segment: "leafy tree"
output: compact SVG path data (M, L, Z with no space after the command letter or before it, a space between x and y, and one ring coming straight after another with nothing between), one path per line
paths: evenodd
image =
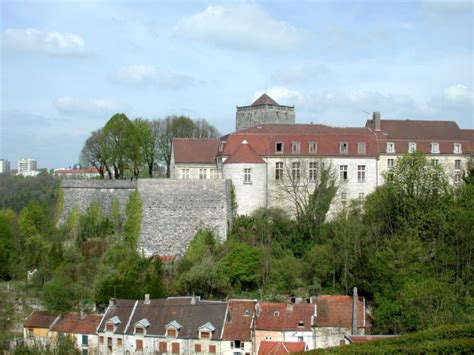
M140 138L140 143L142 154L143 159L146 164L148 168L148 175L151 179L153 176L153 171L155 164L158 144L158 140L160 131L160 121L152 121L141 119L137 119L132 122L136 128L137 133Z
M99 130L93 131L85 142L80 154L80 161L83 166L92 166L97 169L101 179L104 179L106 172L110 178L112 178L112 172L107 164L106 155L103 144L101 144L102 138L102 131L100 128Z
M44 285L43 295L42 299L48 310L59 312L66 312L72 310L78 303L80 299L80 293L73 281L66 276L60 276L58 275Z
M140 233L141 228L142 212L142 202L139 191L133 191L129 196L126 206L126 214L127 218L124 225L124 240L132 249L136 249L137 243Z

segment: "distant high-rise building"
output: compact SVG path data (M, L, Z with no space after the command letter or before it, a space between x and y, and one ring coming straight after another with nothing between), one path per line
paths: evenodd
M34 159L29 159L25 158L25 159L18 160L18 175L30 176L34 176L38 174L37 167L37 161Z
M11 168L10 163L11 162L5 159L0 159L0 174L10 174Z

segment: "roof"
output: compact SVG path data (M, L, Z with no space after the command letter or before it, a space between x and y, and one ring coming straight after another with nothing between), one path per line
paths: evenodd
M463 129L462 131L464 138L468 141L469 147L469 151L471 155L474 155L474 129Z
M389 338L396 338L400 336L398 335L348 335L344 336L349 340L350 343L365 343L369 341L384 339Z
M251 331L254 320L254 314L256 301L252 300L228 300L228 312L224 330L223 339L228 340L252 341Z
M274 355L287 354L297 352L305 352L305 342L279 342L265 341L261 341L259 346L258 355Z
M297 304L275 303L259 303L259 311L257 312L256 327L257 330L290 331L311 331L312 327L313 319L315 312L315 304Z
M28 317L25 321L24 323L24 327L27 328L44 328L49 329L49 328L54 321L58 316L58 314L55 314L50 312L44 311L34 310Z
M317 314L315 324L318 327L339 327L352 328L352 296L340 295L320 295L315 301L317 308ZM363 312L364 306L363 301L363 297L359 297L358 304L358 327L364 327L364 316Z
M109 306L99 327L97 331L103 332L105 329L106 322L113 321L114 317L118 317L121 323L117 325L115 332L123 334L125 330L126 326L134 308L136 300L130 300L118 299L114 301L114 305ZM141 317L136 319L137 321L146 317Z
M220 139L205 139L183 138L175 138L172 143L173 145L174 163L207 163L211 164L215 163L215 158L217 154Z
M248 143L246 140L243 140L237 148L224 163L227 164L265 164L265 162Z
M55 169L54 172L56 174L99 174L98 170L94 167L88 167L90 168L78 169Z
M251 106L268 105L279 105L278 103L265 93L258 98L258 99L253 102Z
M195 298L193 303L192 297L172 297L165 299L160 299L150 300L150 304L145 304L143 300L138 301L137 306L131 319L130 324L134 324L145 317L151 323L147 330L147 334L164 336L166 333L166 326L175 321L180 325L178 336L181 338L198 338L199 334L199 328L209 322L216 328L212 333L212 340L220 339L225 318L227 306L226 302L212 301L203 301ZM133 327L129 326L126 332L129 334L133 333Z
M96 330L98 326L101 321L102 317L101 315L93 314L87 314L81 320L81 315L78 313L65 313L59 317L59 318L51 328L52 331L67 333L86 334L96 334Z

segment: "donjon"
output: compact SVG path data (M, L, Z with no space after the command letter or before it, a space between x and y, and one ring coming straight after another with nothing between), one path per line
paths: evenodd
M64 200L64 209L59 222L64 224L69 213L77 206L83 212L94 202L99 203L104 214L110 214L112 202L115 198L120 202L122 216L125 214L125 206L132 191L138 191L141 195L143 216L140 237L138 243L138 250L148 256L156 255L165 256L177 256L182 255L198 230L207 228L214 231L219 240L225 241L232 216L230 199L231 193L231 180L182 180L160 179L144 179L133 182L116 180L63 180L62 185Z
M271 123L276 124L295 124L295 115L294 106L285 106L279 104L265 93L253 103L249 106L245 106L237 107L236 118L236 130L238 131L261 124Z

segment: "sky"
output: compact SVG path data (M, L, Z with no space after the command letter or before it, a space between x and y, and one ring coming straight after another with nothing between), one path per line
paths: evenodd
M69 167L77 162L84 142L91 132L103 126L114 113L123 112L130 118L162 118L172 114L182 114L195 118L205 118L224 134L234 131L236 106L250 105L264 91L281 104L295 106L297 123L318 123L336 126L363 126L373 111L381 111L382 118L436 120L455 120L461 128L474 128L474 10L472 1L392 1L388 0L346 1L140 1L1 1L0 24L0 157L10 160L14 169L19 158L37 158L39 168Z

